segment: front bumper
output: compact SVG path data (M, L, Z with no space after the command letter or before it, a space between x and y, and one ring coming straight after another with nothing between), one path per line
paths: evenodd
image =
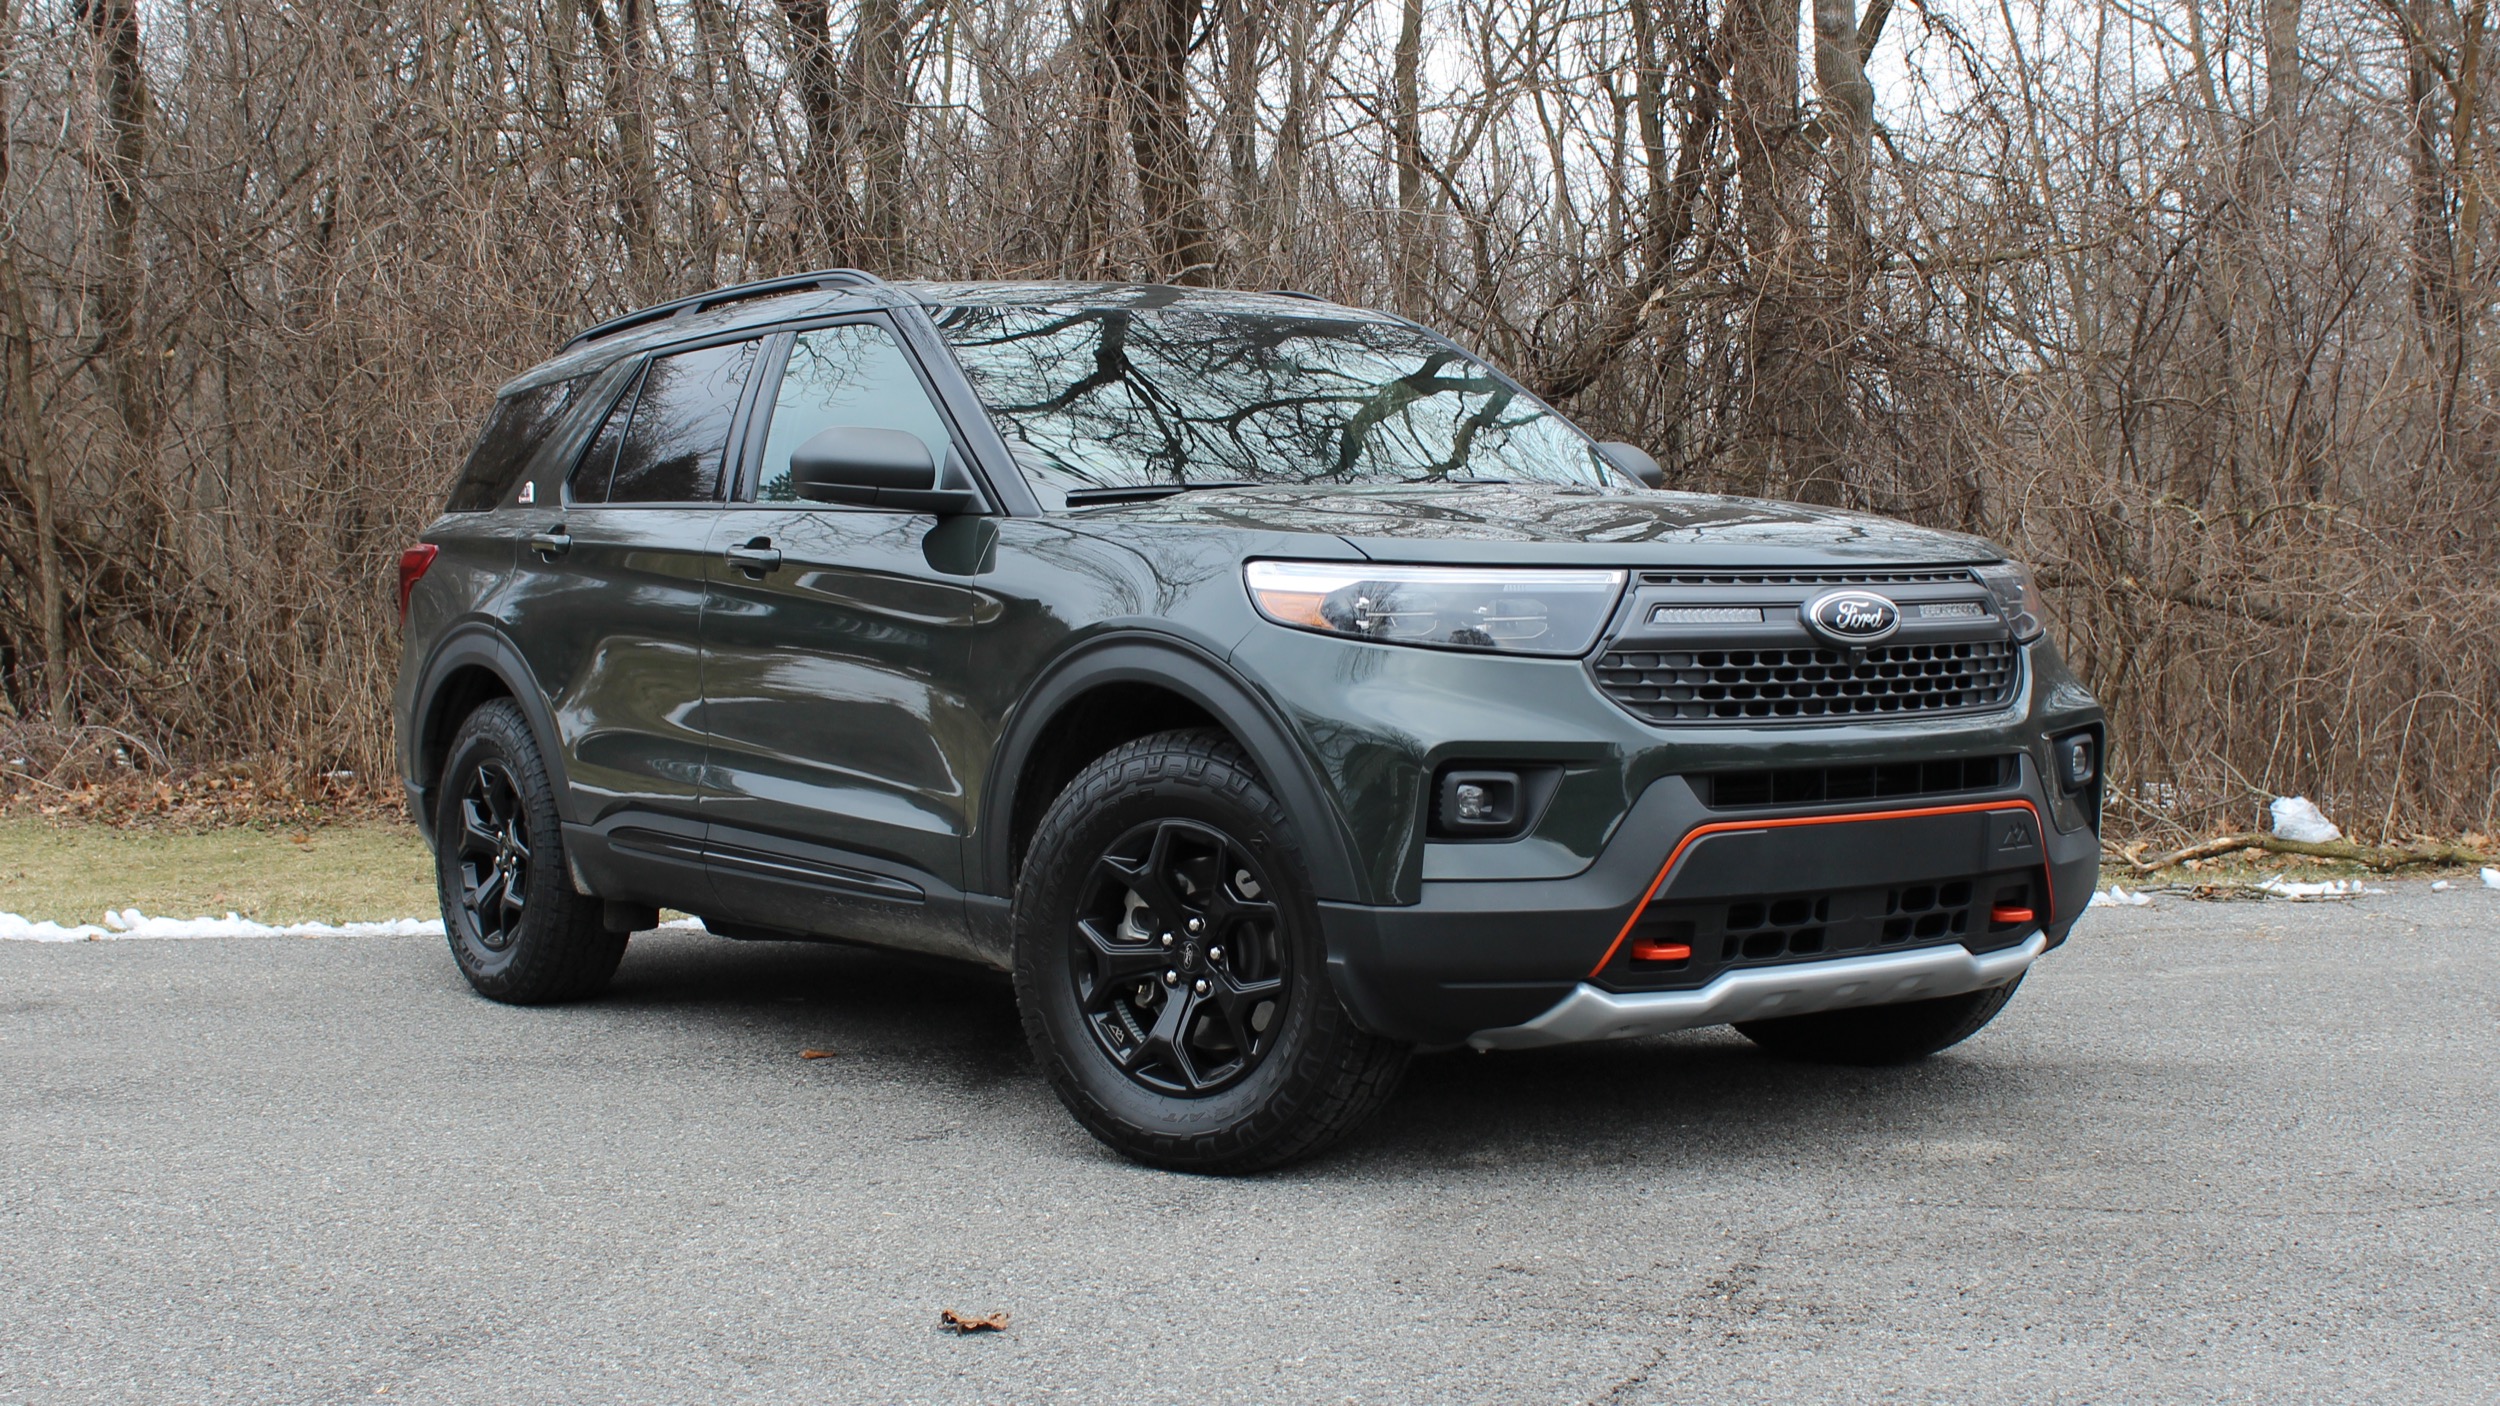
M2009 982L2065 937L2097 882L2099 840L2089 825L2060 829L2039 774L2026 763L2008 786L1939 803L1744 811L1714 809L1680 776L1650 785L1593 864L1570 878L1427 881L1416 905L1321 904L1332 977L1340 998L1367 1029L1421 1045L1508 1048L1672 1030L1783 1014L1942 996ZM1682 948L1677 960L1639 959Z

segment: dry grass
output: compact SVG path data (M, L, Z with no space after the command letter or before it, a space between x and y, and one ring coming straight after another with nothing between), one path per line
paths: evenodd
M188 830L72 823L22 816L0 818L0 910L65 923L96 923L107 910L134 907L157 917L221 916L230 911L263 922L334 922L434 916L437 908L428 853L412 825L368 821L306 829L248 826Z

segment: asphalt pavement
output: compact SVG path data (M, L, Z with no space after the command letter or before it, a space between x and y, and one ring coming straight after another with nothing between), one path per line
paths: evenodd
M1242 1181L1170 1175L1118 1161L1064 1116L1025 1053L1006 983L979 973L832 947L745 944L680 932L637 937L610 995L573 1008L506 1009L470 995L437 940L406 938L0 943L0 1402L1105 1402L2480 1401L2500 1396L2500 893L2414 885L2345 903L2193 903L2093 912L1982 1036L1919 1067L1861 1072L1773 1062L1727 1032L1531 1053L1430 1055L1366 1136L1321 1162ZM955 1336L940 1310L1010 1313L1005 1332Z

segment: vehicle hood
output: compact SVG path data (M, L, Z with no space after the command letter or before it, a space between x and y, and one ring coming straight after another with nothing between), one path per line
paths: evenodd
M1364 486L1306 485L1199 491L1145 503L1084 510L1087 522L1126 528L1159 525L1235 528L1246 532L1331 535L1374 560L1419 563L1620 565L1709 567L1974 563L2000 560L2003 554L1978 537L1924 528L1869 514L1749 498L1656 491L1608 491L1567 487L1449 484Z

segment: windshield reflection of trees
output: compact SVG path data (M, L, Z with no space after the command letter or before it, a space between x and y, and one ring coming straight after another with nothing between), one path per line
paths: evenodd
M1407 482L1478 478L1597 485L1607 480L1587 441L1556 416L1461 352L1395 322L1205 310L964 306L946 310L938 319L971 380L1030 466L1066 487L1199 482Z

